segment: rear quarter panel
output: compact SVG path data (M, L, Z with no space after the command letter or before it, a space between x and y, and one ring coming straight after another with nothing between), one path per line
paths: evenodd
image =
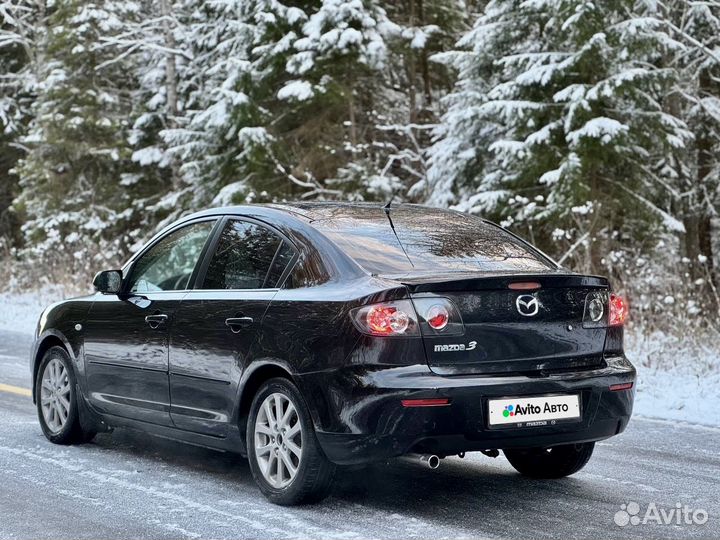
M396 282L367 277L354 280L331 282L315 287L280 290L273 300L263 320L263 330L254 362L273 363L289 367L305 397L318 428L322 430L345 431L346 427L337 421L346 416L347 410L365 392L363 380L364 374L383 366L393 366L426 362L420 338L402 338L378 339L361 334L351 321L350 310L365 304L407 298L407 289Z

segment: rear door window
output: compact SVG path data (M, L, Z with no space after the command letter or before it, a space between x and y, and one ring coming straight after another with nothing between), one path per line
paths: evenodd
M240 220L232 220L227 223L222 231L215 251L210 261L205 277L202 288L216 290L260 289L277 287L279 280L294 252L280 236L269 229L258 224ZM291 257L286 256L289 248Z
M266 287L278 287L281 279L286 268L293 258L295 254L294 249L284 240L277 252L273 263L268 274L266 282Z

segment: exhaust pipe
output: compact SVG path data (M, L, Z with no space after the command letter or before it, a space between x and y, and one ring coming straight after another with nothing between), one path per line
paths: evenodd
M429 455L420 455L420 461L426 464L431 469L437 469L440 465L440 458L436 455L433 454Z

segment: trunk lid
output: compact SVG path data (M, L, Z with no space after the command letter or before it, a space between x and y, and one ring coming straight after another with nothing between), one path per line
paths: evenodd
M464 325L464 335L447 335L424 328L423 339L428 364L435 373L448 375L525 373L541 375L559 371L596 367L603 364L603 351L607 329L602 319L599 323L583 324L587 295L591 293L604 300L605 312L603 316L607 321L607 292L609 288L607 280L601 277L570 274L514 274L497 273L480 275L474 274L440 276L406 275L395 278L407 286L413 299L440 297L449 299L458 309ZM510 284L537 283L541 286L533 290L512 290ZM416 301L416 306L428 304Z

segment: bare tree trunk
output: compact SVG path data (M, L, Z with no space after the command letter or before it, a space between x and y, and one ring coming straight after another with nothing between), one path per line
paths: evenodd
M429 109L432 103L431 82L427 49L425 46L421 53L421 67L423 83L424 103L424 108ZM418 0L418 11L419 21L421 25L425 24L423 0Z
M699 253L706 258L705 267L714 286L718 285L714 269L711 231L711 214L704 200L699 206L697 240ZM697 140L698 150L697 185L702 186L707 184L713 169L713 143L705 127L703 126ZM702 95L709 95L713 93L712 80L708 71L703 69L699 77L699 90Z
M166 123L169 128L177 128L178 106L177 77L176 55L173 51L177 48L172 26L170 22L172 16L171 11L170 0L159 0L159 4L162 20L162 25L165 45L168 51L165 56L166 112ZM170 165L172 186L177 190L181 188L182 178L177 161L172 159Z
M415 53L412 47L409 48L406 55L406 60L408 84L409 110L409 122L412 123L416 122L417 116L417 101L415 84L416 84L416 71ZM408 24L411 28L415 23L415 0L409 0L408 5L409 9Z
M691 272L693 278L698 278L697 268L698 256L700 254L699 237L699 216L692 208L688 208L683 219L683 224L685 229L684 238L684 256L691 261Z
M588 231L588 238L589 244L587 256L588 264L588 271L594 273L600 273L602 265L602 250L597 238L598 226L602 209L600 198L598 173L596 169L590 172L590 199L593 204L593 209L589 216L590 219Z
M178 111L177 84L176 61L175 53L167 52L165 60L166 96L166 110L168 117L168 123L174 127ZM169 49L174 50L176 46L175 38L170 23L171 12L169 0L159 0L162 19L162 25L164 34L165 46Z
M702 297L712 298L710 291L717 288L718 281L714 269L712 242L711 212L703 198L703 188L707 183L712 172L713 158L713 142L710 138L703 123L700 124L695 133L696 147L695 177L691 179L690 194L683 206L683 223L685 227L685 233L683 239L683 249L685 257L689 260L689 267L692 280L703 278L711 280L704 289ZM703 96L712 92L711 81L708 71L704 70L699 74L699 82L698 93Z
M354 92L352 88L350 88L348 93L349 95L348 105L349 109L348 114L349 112L350 132L351 142L353 146L356 146L358 141L356 121L355 105L354 100L355 99Z

